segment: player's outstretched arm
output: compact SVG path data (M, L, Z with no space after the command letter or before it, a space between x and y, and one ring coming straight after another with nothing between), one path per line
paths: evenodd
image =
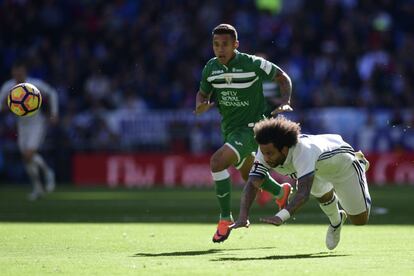
M7 108L5 108L7 105L7 100L6 100L8 93L9 89L7 85L5 83L0 89L0 113L3 110L7 110Z
M243 190L243 191L240 204L240 211L239 216L236 222L230 227L234 229L242 227L248 227L250 223L248 222L249 211L258 191L260 186L264 183L264 179L256 176L250 176Z
M278 226L282 225L288 219L309 200L314 176L313 173L299 179L297 187L298 187L298 191L292 200L288 204L286 208L279 211L275 216L271 217L261 218L260 221L266 223L272 224Z
M271 115L274 116L282 112L292 111L293 110L291 106L290 107L290 102L292 90L292 83L290 78L287 73L284 72L281 68L277 67L274 82L276 82L280 88L281 97L280 102L281 102L280 106L273 111L272 111Z
M205 94L204 92L200 90L197 94L196 97L196 108L195 106L194 114L199 115L207 111L213 106L214 106L214 102L210 102L210 95Z

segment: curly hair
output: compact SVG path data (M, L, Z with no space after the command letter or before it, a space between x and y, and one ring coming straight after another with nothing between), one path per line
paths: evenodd
M289 148L297 144L298 140L301 130L299 123L294 122L280 115L276 118L265 119L255 124L254 130L255 138L258 143L262 145L272 143L279 151L285 146Z

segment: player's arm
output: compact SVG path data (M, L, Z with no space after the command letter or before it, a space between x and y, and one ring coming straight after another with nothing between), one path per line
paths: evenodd
M45 94L48 98L50 106L50 111L51 121L55 123L58 119L59 107L58 100L58 96L57 92L53 87L46 83L42 81L38 82L40 83L36 83L36 85L40 91L41 93Z
M303 177L298 180L298 190L294 197L288 204L285 209L280 210L276 215L272 217L262 218L261 221L266 223L273 224L277 226L281 225L287 220L303 206L309 199L313 181L314 177L314 172Z
M264 178L252 175L250 175L248 180L245 186L244 187L241 199L239 216L237 220L231 227L233 228L248 227L250 223L249 223L248 219L249 215L249 211L255 198L258 191L264 181Z
M0 110L1 112L6 105L7 105L7 101L6 100L9 90L10 89L7 89L6 85L3 85L0 90Z
M276 67L275 77L273 79L274 82L277 83L280 89L281 98L280 99L280 106L273 111L272 111L271 115L275 115L278 113L287 111L291 111L293 110L290 105L290 101L292 92L292 83L290 78L287 73L277 66Z
M194 112L197 115L199 115L207 111L213 106L214 106L214 102L210 102L210 98L211 94L208 94L204 92L201 90L199 90L196 96L196 104Z
M250 171L248 180L243 190L240 205L240 211L239 216L236 222L231 228L248 227L249 225L248 217L249 215L249 211L257 193L260 188L264 182L265 179L268 175L269 168L263 164L263 156L260 149L256 155L256 159Z

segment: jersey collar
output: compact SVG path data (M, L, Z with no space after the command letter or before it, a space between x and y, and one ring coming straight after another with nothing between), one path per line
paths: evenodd
M235 56L228 62L227 67L232 67L236 64L237 64L239 60L240 52L237 50L233 51L235 52Z

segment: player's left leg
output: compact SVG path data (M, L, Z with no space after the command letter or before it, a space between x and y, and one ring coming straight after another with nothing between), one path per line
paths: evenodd
M352 224L357 225L364 225L368 223L371 206L371 199L365 173L366 169L365 164L357 158L352 161L352 166L346 170L344 178L336 184L335 182L335 188L341 205L347 213Z

